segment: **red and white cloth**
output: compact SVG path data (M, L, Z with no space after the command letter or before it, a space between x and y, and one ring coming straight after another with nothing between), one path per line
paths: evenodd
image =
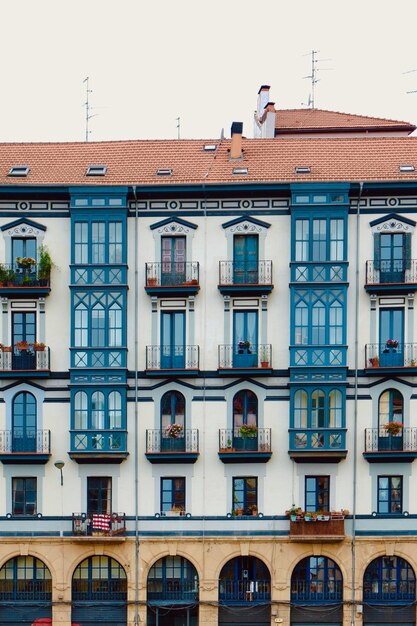
M93 530L99 530L107 532L111 530L111 514L92 514L92 526Z

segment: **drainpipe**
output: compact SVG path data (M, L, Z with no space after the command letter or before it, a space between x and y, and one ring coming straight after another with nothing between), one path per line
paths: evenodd
M135 201L134 256L134 309L135 313L134 320L134 373L135 377L134 390L135 395L134 404L134 485L135 491L134 498L135 520L135 620L134 622L135 626L139 626L139 595L138 591L139 571L139 549L138 514L138 437L139 433L138 422L138 334L139 304L138 299L139 295L138 282L138 211L137 190L136 186L133 186L133 193Z
M360 251L360 204L363 191L363 182L360 182L356 211L356 232L355 287L355 322L354 331L355 335L354 342L354 414L353 434L354 436L353 445L353 488L352 511L352 532L351 555L352 602L351 609L351 626L355 626L355 580L356 566L355 562L356 556L356 501L357 479L357 433L358 403L358 368L359 348L358 343L359 321L359 273Z

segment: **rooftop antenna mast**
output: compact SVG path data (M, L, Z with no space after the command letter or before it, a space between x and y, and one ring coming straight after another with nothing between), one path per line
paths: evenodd
M313 109L315 108L315 85L321 80L317 76L318 72L324 69L328 70L333 68L318 68L316 64L320 61L329 61L332 59L318 59L317 54L321 51L317 50L313 50L307 55L303 55L308 57L311 53L311 74L303 78L311 79L311 92L308 99L307 107Z
M177 131L177 139L180 139L180 117L177 117L176 119L177 123L177 127L176 125Z
M86 100L84 104L86 112L85 123L86 124L85 129L85 141L88 142L89 140L89 135L91 132L89 129L89 120L99 114L91 114L92 107L89 103L89 94L93 92L89 87L89 77L87 76L82 83L86 83Z

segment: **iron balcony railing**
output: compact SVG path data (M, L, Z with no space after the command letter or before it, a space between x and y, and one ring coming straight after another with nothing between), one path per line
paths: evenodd
M153 262L145 264L146 287L179 287L190 286L199 284L199 262Z
M18 578L13 580L13 579L4 580L0 592L0 601L17 603L32 602L41 607L43 604L52 602L52 579L30 579Z
M250 261L246 262L224 261L219 261L219 285L272 285L272 260L262 260L257 262Z
M417 452L417 428L402 428L398 434L391 434L383 427L381 428L369 428L365 429L365 452L383 452L387 451L394 452Z
M226 345L219 345L218 350L218 367L222 369L245 368L270 368L272 361L272 348L271 344L251 344L246 347L243 345L244 341L239 343Z
M365 348L365 368L392 367L417 367L417 343L402 343L398 342L394 348L386 343L377 343L367 344Z
M48 271L42 270L39 264L34 264L27 267L21 267L15 263L13 264L2 264L2 270L0 273L0 287L17 287L21 288L32 287L50 287L50 272Z
M257 602L269 601L271 594L271 584L270 580L251 580L247 579L243 580L231 580L219 579L219 599L226 602L246 602L250 603Z
M311 581L296 580L291 583L291 600L294 602L303 602L303 601L315 603L322 602L341 602L343 598L343 585L341 580L314 580L312 577Z
M74 535L82 536L95 535L111 536L125 533L126 529L126 517L125 513L115 512L109 514L88 512L89 513L73 513L72 518L72 530Z
M320 451L331 450L346 450L346 428L323 428L295 429L289 429L289 442L290 450Z
M48 346L41 350L34 349L32 344L28 344L27 348L19 348L18 345L10 346L3 346L0 350L0 370L7 371L42 370L50 370L50 350Z
M198 578L196 577L192 580L186 580L179 578L175 578L163 580L162 578L148 578L147 589L147 596L148 600L173 601L183 601L187 603L194 602L198 602L199 593L198 586Z
M199 346L193 345L152 345L146 347L146 368L152 370L189 369L199 369Z
M73 453L79 452L106 453L116 453L127 452L127 430L111 429L93 430L70 430L70 448Z
M271 452L271 428L258 428L254 434L244 436L240 431L240 427L235 429L219 429L219 450L222 452L228 451L233 452L244 452L248 451L261 452Z
M417 260L411 260L407 263L400 259L395 260L382 260L374 261L370 260L366 262L366 285L391 284L410 284L417 283Z
M0 430L0 454L27 453L46 454L50 454L51 442L50 430L41 430L31 429L15 428L12 430Z
M181 431L176 437L170 436L167 430L146 430L146 453L179 453L183 452L188 453L199 453L199 433L198 429L187 429Z

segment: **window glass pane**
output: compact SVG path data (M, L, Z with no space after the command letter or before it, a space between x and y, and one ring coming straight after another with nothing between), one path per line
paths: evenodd
M74 429L87 429L88 425L88 421L87 419L88 415L87 410L87 394L82 391L75 393L74 400Z
M116 304L112 304L109 310L109 346L122 346L122 309Z
M313 219L313 238L312 261L323 261L327 260L326 255L326 226L327 228L326 220L322 219Z
M75 346L80 347L84 347L88 345L88 312L85 305L81 304L76 307L74 315L74 338Z
M109 409L108 411L109 415L109 425L110 429L122 427L122 415L121 400L121 396L120 392L115 391L110 393L108 401Z
M105 222L92 222L92 263L96 264L105 263Z
M77 264L88 264L88 224L85 222L76 222L74 228L74 262Z
M100 305L95 305L92 310L91 327L91 346L95 347L99 346L103 347L106 345L105 340L105 313L104 308Z
M108 226L109 230L109 244L108 248L109 252L109 256L108 263L122 263L122 222L110 222Z
M308 261L309 259L308 251L309 239L309 220L296 220L296 232L295 237L296 241L295 248L295 261Z
M325 416L325 396L323 391L319 390L314 390L312 394L312 398L311 427L316 428L325 427L327 426Z
M104 399L104 394L101 392L94 392L92 396L91 403L91 425L92 429L104 429L105 427Z
M330 260L343 260L344 256L344 221L341 219L330 219Z
M307 428L307 393L303 390L298 390L294 396L294 428Z
M295 344L299 345L302 344L308 344L308 310L307 305L303 302L299 302L295 308Z
M326 336L325 307L320 300L313 305L312 310L312 344L321 345L326 344Z

